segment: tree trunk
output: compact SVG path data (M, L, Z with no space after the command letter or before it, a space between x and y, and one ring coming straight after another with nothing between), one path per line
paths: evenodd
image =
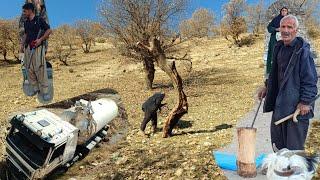
M166 119L164 128L163 129L163 137L166 138L171 136L173 128L174 128L182 116L188 112L188 106L187 97L184 92L183 90L183 86L182 79L177 70L175 65L175 61L168 61L165 55L165 53L162 49L159 42L154 42L154 46L157 51L158 51L158 55L156 59L158 65L170 78L173 84L173 85L177 92L178 97L176 106L174 107Z
M9 61L7 59L7 50L5 48L3 51L3 56L5 61Z
M167 73L171 79L176 90L177 90L178 96L178 101L176 105L172 110L166 119L164 128L163 129L163 137L166 138L172 135L172 131L182 116L188 112L188 106L187 97L184 92L183 89L183 85L182 80L176 68L174 60L173 62L169 63L172 65L162 66L159 62L159 67Z
M89 53L88 46L88 44L85 44L85 53Z
M89 42L87 48L87 52L89 53L91 48L91 44L92 46L91 42Z
M146 89L147 89L151 90L152 88L153 83L154 79L155 70L154 65L154 63L152 59L148 57L145 57L143 61L143 65L145 73Z
M83 49L84 53L89 53L90 49L89 44L88 43L84 43L85 47L82 46L84 45L81 45L82 49Z
M138 43L139 46L143 48L148 50L151 54L153 54L155 61L156 59L157 64L170 78L178 94L178 101L176 105L172 110L166 119L165 125L163 129L163 137L166 138L172 135L172 131L175 126L178 122L181 117L188 112L188 106L187 97L184 92L183 89L183 85L182 80L176 68L175 63L174 61L168 61L166 57L165 53L162 47L161 46L160 40L155 37L149 41L149 46L143 44L139 42Z

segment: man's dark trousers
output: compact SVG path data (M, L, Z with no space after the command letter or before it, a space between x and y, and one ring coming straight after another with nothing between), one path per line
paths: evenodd
M272 145L275 145L277 149L281 149L286 148L292 150L303 150L304 148L304 144L307 136L309 123L309 119L299 119L298 123L293 122L293 120L291 119L278 125L273 124L280 119L274 119L272 116L271 127L271 139Z

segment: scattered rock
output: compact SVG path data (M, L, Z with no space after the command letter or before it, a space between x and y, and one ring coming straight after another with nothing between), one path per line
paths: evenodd
M128 160L128 158L127 157L123 157L121 158L114 163L117 165L125 164Z
M185 162L180 165L184 166L187 166L188 164L188 162Z
M192 141L188 144L191 145L195 145L197 143L194 141Z
M119 152L116 152L112 154L112 159L117 160L119 158L120 154Z
M80 166L79 168L80 170L85 168L83 167L85 166Z
M99 174L99 178L104 178L108 175L105 173L101 174Z
M180 168L181 169L178 169L175 173L176 176L180 177L183 173L184 170Z

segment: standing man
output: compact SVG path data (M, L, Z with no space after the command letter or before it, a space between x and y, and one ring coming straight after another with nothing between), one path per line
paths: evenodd
M279 32L280 28L280 22L282 18L288 15L288 8L284 7L280 9L280 14L277 16L268 24L267 29L269 33L271 33L269 42L268 47L268 52L266 70L266 75L267 77L270 73L272 65L273 56L273 52L275 45L276 44L278 40L277 37L277 33Z
M22 53L23 51L25 55L24 59L25 61L24 65L27 71L28 80L33 87L33 91L32 96L40 92L43 94L43 100L49 100L50 96L48 93L48 80L46 67L45 56L45 48L44 41L48 39L51 32L50 27L43 18L35 15L35 7L32 3L28 3L23 6L23 15L27 18L24 24L24 35L22 39L20 50Z
M35 15L38 16L39 16L45 20L48 25L49 23L49 21L45 4L45 0L25 0L25 4L30 3L32 3L34 5L35 9ZM24 14L23 12L22 14L19 21L19 31L20 39L24 34L24 24L27 19ZM48 47L48 42L46 41L45 43L46 47L46 51Z
M298 29L299 23L296 17L292 15L289 15L281 19L280 25L280 29L282 40L276 43L275 48L274 47L272 68L268 79L267 86L260 91L258 95L260 100L266 97L264 107L264 112L273 112L271 123L271 144L279 149L286 148L290 150L303 150L309 126L309 119L314 116L313 111L314 103L311 103L317 94L317 74L313 58L312 58L310 50L310 45L300 37L296 37ZM300 114L298 117L298 123L296 123L291 120L275 126L274 122L283 118L295 112L296 109L300 109Z

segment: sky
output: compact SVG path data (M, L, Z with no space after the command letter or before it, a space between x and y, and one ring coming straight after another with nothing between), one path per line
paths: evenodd
M98 7L102 0L46 0L46 4L49 18L51 27L56 27L63 24L72 24L78 20L81 19L99 20L99 16L97 11ZM228 1L226 0L192 0L188 9L187 16L191 17L193 11L199 7L211 9L216 15L218 20L222 15L221 10L223 5ZM0 13L0 19L8 19L20 16L21 12L21 7L26 0L1 0ZM248 0L249 3L257 3L259 0ZM266 3L269 3L273 0L265 0Z

